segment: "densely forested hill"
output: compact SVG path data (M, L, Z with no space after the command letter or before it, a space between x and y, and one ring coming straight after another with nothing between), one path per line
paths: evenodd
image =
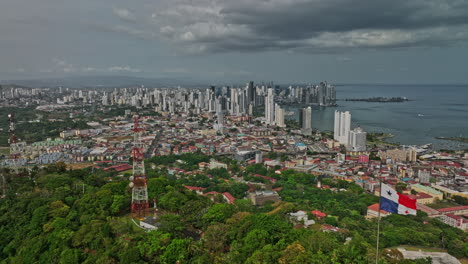
M158 199L160 228L156 231L145 232L134 224L128 215L131 196L127 177L120 177L115 173L88 169L68 171L62 163L14 176L6 170L1 171L8 179L8 195L0 201L0 263L246 263L368 263L375 259L376 221L366 221L363 216L368 205L375 202L377 198L364 193L358 186L345 182L323 181L332 187L344 188L348 191L336 192L314 188L315 178L310 175L286 171L279 175L273 187L282 187L281 194L283 202L255 208L247 199L240 199L245 191L244 184L225 179L225 171L210 171L210 176L199 174L179 179L169 174L163 164L172 166L177 159L166 157L148 161L156 166L148 171L148 185L150 196ZM465 234L421 213L416 216L406 216L392 215L382 220L381 248L395 247L402 244L447 249L449 253L457 257L467 257L468 251ZM310 229L294 228L287 216L287 212L317 209L326 213L330 216L317 221ZM187 185L204 186L207 190L230 191L238 198L235 204L216 203L183 187ZM415 263L410 261L402 261L394 251L382 254L381 263ZM229 166L246 177L262 169L257 166L242 170L234 163ZM191 162L183 163L188 170L196 162L207 160L197 155L186 155L181 158ZM321 232L321 224L327 224L341 228L341 232ZM430 263L424 259L416 263Z

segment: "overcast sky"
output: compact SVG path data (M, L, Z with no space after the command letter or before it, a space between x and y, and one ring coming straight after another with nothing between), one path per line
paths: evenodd
M108 75L112 74L147 77L187 77L202 80L244 81L248 80L284 82L316 82L323 80L338 83L468 83L468 0L210 0L0 0L0 79L19 79L90 75Z

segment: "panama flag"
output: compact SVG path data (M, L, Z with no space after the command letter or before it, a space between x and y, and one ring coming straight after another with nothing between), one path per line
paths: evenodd
M381 183L380 209L392 213L407 215L416 215L416 200L412 199L407 196L398 193L388 185Z

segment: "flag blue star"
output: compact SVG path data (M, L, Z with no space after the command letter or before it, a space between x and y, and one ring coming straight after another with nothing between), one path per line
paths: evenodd
M392 192L388 191L387 192L387 193L390 197L392 194Z

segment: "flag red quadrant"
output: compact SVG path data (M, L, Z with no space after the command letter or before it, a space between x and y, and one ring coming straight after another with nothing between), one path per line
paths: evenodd
M414 199L412 199L405 195L398 193L399 199L398 198L398 203L408 208L415 210L417 209L416 204L416 200Z

